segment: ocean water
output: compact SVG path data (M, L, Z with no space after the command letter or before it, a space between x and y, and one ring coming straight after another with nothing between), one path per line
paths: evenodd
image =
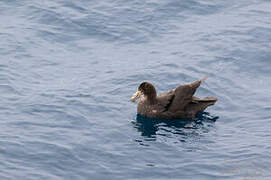
M27 179L82 180L87 179L162 180L166 179L199 180L271 180L271 103L271 1L267 0L163 0L133 0L129 1L119 0L76 0L35 1L4 0L0 2L0 164L0 180ZM207 74L209 78L197 91L197 97L216 96L219 100L215 106L210 107L201 115L191 121L163 121L143 118L137 115L135 104L128 101L142 80L152 82L159 92L169 90L180 84L194 81Z

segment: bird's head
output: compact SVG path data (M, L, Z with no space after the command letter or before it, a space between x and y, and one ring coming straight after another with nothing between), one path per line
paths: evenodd
M139 86L137 92L132 96L131 101L133 102L137 101L135 100L139 98L142 96L143 96L149 100L150 102L154 102L156 98L156 92L155 88L151 83L147 82L142 82Z

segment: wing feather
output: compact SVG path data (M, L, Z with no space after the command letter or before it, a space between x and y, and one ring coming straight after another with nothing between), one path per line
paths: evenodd
M202 81L200 80L189 84L181 85L176 88L174 92L175 97L172 102L171 105L168 110L172 112L181 111L183 111L186 106L193 100L193 96L197 89L200 85Z
M157 97L158 103L159 104L161 108L161 112L163 112L168 111L168 110L172 103L175 96L174 92L172 89L171 91L165 92L161 94Z

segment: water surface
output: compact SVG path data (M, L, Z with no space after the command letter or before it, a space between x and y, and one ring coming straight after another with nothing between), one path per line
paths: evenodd
M271 153L270 139L271 113L271 77L270 69L271 61L271 3L267 0L236 1L208 0L169 0L163 1L149 0L115 1L96 0L88 1L84 0L72 1L57 0L53 1L46 0L41 2L33 1L4 0L0 2L0 120L0 179L7 179L172 179L207 180L216 179L243 180L270 179ZM189 122L176 121L172 122L154 121L137 117L136 106L128 101L140 82L147 80L153 83L159 92L171 89L182 83L192 82L202 77L209 73L209 79L198 89L197 96L217 96L220 100L200 117Z

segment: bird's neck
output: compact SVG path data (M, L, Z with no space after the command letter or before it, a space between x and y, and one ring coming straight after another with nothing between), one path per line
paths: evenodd
M147 96L147 101L150 103L148 104L153 104L157 103L156 93L152 93L154 94L151 94Z

